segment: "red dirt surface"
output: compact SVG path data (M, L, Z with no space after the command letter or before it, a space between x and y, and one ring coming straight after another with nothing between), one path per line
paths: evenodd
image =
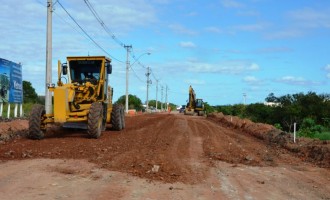
M217 114L206 118L202 117L186 116L179 114L150 114L126 118L126 129L120 132L107 130L99 139L89 139L84 131L58 128L52 128L43 140L31 140L24 138L15 138L0 145L0 196L6 199L54 199L210 199L330 199L329 144L317 141L305 142L294 144L281 132L268 125L256 124L249 121ZM30 194L23 196L14 190Z

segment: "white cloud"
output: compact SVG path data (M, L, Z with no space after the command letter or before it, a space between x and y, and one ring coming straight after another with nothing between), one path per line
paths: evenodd
M290 48L286 47L269 47L271 48L266 48L258 49L254 52L256 53L281 53L290 52L294 51Z
M330 28L330 16L329 14L330 10L328 9L320 9L316 10L311 8L305 8L303 9L297 10L289 12L288 16L292 18L291 19L295 21L295 23L306 28Z
M326 65L328 66L324 66L326 67L324 68L327 73L326 77L330 79L330 64Z
M277 39L294 38L299 37L303 35L303 32L297 29L296 30L293 29L289 30L288 30L273 32L265 35L266 39Z
M253 63L250 65L251 66L246 69L253 71L256 71L260 69L259 65L255 63Z
M292 85L306 85L310 83L311 82L306 80L302 77L286 76L285 76L281 78L277 81L280 82Z
M248 83L254 83L259 81L256 77L252 76L247 76L243 78L244 81Z
M233 27L234 30L239 31L247 31L252 32L264 30L267 26L268 25L260 23L258 24L252 24L240 25Z
M212 26L211 27L207 27L206 26L205 31L213 33L222 33L222 30L216 27Z
M328 64L325 68L326 71L330 71L330 64Z
M217 64L201 63L200 62L188 63L189 69L188 67L188 71L200 73L211 73L230 74L240 74L248 72L260 70L258 64L249 62L248 61L234 60L229 60L227 61L221 62Z
M193 42L187 41L189 42L180 42L180 44L179 45L184 48L195 48L196 46Z
M244 7L244 4L241 3L237 1L233 0L222 0L221 3L223 7L228 8L240 8Z
M179 24L170 24L168 27L173 31L176 33L187 35L195 35L198 33L185 27Z

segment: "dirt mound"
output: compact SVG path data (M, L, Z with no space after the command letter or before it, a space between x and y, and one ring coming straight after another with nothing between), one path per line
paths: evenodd
M274 145L282 147L288 150L293 153L297 154L301 159L311 162L319 166L330 168L330 142L306 138L301 138L297 139L297 143L293 143L293 136L290 134L277 129L271 125L259 123L255 123L250 120L246 119L241 119L237 117L233 116L227 116L220 113L213 113L208 115L208 119L228 128L238 129L255 137L264 141L270 145Z
M27 132L28 126L28 121L24 119L7 120L3 119L0 123L0 141L8 141L14 138L25 136Z

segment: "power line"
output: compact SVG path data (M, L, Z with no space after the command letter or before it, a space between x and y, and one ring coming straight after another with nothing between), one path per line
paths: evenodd
M136 62L142 67L146 69L148 68L142 64L135 55L134 52L133 48L132 47L132 57L135 61Z
M94 44L110 57L119 62L125 63L124 62L116 58L111 55L102 47L84 30L79 24L70 14L60 2L61 1L57 1L57 2L67 14L71 19L80 29Z
M115 42L124 48L126 48L123 46L125 46L123 42L120 41L110 30L103 21L98 14L92 5L89 1L90 0L84 0L84 1L89 9L100 24L103 28L111 37Z
M143 83L145 82L140 78L132 67L129 68L133 71L133 73L138 80Z

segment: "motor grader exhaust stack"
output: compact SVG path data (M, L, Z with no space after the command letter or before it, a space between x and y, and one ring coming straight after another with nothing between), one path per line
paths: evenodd
M202 99L196 99L196 95L194 90L193 89L191 85L189 88L189 97L187 105L184 111L184 114L187 115L194 115L203 116L205 115L205 111L204 104Z
M109 76L112 72L111 60L104 56L89 56L85 57L67 57L67 62L62 64L58 61L58 79L57 86L53 85L47 88L53 93L53 114L46 114L44 105L34 105L31 111L29 119L29 131L28 136L32 139L43 139L48 124L56 123L68 128L82 128L87 130L87 134L92 138L99 138L101 134L106 128L106 124L111 124L113 129L119 131L125 128L124 107L118 103L113 105L112 100L113 90L109 85ZM62 80L66 81L63 84Z

